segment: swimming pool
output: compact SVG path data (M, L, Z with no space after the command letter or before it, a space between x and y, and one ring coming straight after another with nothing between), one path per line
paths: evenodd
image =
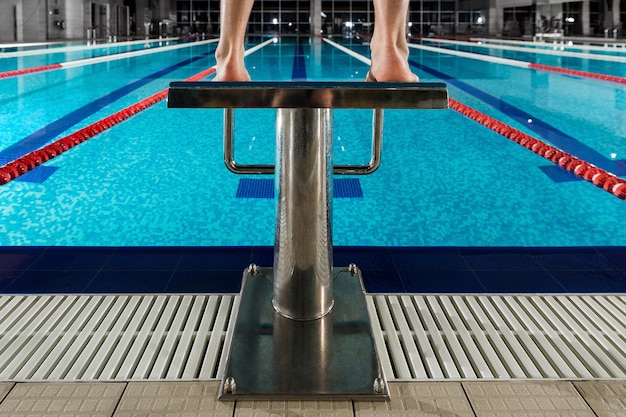
M0 45L0 72L30 68L47 65L107 56L111 57L117 54L125 54L136 51L152 51L156 49L195 41L195 38L165 38L160 40L155 39L139 40L109 43L86 43L82 42L60 43L48 43L27 47Z
M0 188L0 246L272 246L274 237L274 201L266 186L271 177L236 176L222 166L221 110L167 109L163 100ZM435 111L386 111L382 167L373 175L349 178L357 189L334 199L334 244L341 246L625 246L626 236L620 231L626 209L624 201L566 172L515 143L452 110ZM624 85L532 70L412 48L410 61L423 81L446 82L453 98L624 178L626 103ZM104 118L214 64L214 43L204 43L159 53L0 80L0 164L5 164L16 157ZM248 68L254 80L363 80L368 65L325 42L303 38L280 38L247 57ZM272 110L242 110L236 112L236 153L238 163L272 163L274 148L274 122ZM335 163L357 163L369 160L371 114L367 111L335 111ZM356 53L367 55L368 46L361 41L341 42ZM567 58L568 64L589 71L589 62ZM248 193L238 193L242 187L252 187ZM251 46L262 41L250 38Z

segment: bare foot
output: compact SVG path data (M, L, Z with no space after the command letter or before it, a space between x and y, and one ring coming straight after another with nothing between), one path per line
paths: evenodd
M213 79L213 81L224 81L228 82L233 81L251 81L251 78L245 66L244 59L244 53L243 49L228 52L224 52L218 47L215 54L217 62L216 69L216 75Z
M229 82L242 81L244 82L251 81L251 78L248 73L244 66L243 68L237 66L237 67L225 65L221 66L218 64L216 68L216 75L213 79L213 81L222 82Z
M372 39L371 46L371 66L367 81L392 82L418 82L419 78L416 74L412 73L408 63L408 48L406 44L402 45L385 44L376 42Z

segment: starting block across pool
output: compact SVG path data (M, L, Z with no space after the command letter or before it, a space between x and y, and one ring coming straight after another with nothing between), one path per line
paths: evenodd
M220 391L220 399L334 399L389 399L389 391L376 351L360 271L355 265L333 268L331 209L333 174L367 174L374 171L381 161L383 109L447 109L448 96L445 84L435 83L295 82L255 82L229 83L207 82L175 82L169 86L168 108L224 108L224 144L225 162L231 171L238 173L274 173L277 200L274 265L265 269L252 264L244 271L240 305L231 342L227 365ZM276 165L236 165L233 153L233 108L276 108ZM334 108L374 108L372 158L368 165L332 166L332 112Z

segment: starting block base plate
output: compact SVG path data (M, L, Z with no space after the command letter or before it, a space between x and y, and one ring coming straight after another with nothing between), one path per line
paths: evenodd
M255 399L352 400L389 400L388 386L383 374L375 347L360 272L351 273L347 268L333 268L334 307L331 312L321 319L306 321L290 320L276 313L272 305L273 285L273 268L258 268L258 273L244 272L241 300L230 348L227 366L220 389L220 400Z

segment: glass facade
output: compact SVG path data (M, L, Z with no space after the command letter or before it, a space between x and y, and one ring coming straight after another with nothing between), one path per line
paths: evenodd
M626 16L626 0L590 0L563 2L529 0L526 5L517 5L513 7L495 6L486 0L411 0L407 24L411 36L474 36L501 35L505 37L532 37L535 33L560 31L566 36L604 36L608 27L611 38L615 27L621 36L621 22ZM308 34L311 30L311 0L256 0L250 17L248 31L253 34ZM374 8L371 0L321 0L321 34L351 36L357 34L368 36L372 33L374 21ZM202 33L213 35L219 33L219 20L220 0L176 0L174 34Z

